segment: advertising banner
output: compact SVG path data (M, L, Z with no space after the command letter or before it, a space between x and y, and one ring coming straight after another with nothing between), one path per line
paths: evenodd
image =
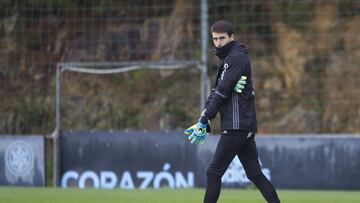
M165 186L172 188L181 188L194 187L197 161L196 151L196 147L186 144L186 137L178 133L150 132L146 133L137 131L129 132L116 132L112 133L108 132L65 132L61 137L61 169L62 173L60 183L61 187L67 187L72 186L82 188L88 187L103 188L113 188L132 189L137 188L144 189L149 187L158 188Z
M313 135L283 136L279 135L270 137L262 136L258 140L258 149L263 165L271 170L272 181L278 188L305 189L360 189L360 136L348 135Z
M180 132L146 132L138 131L94 132L84 131L82 132L64 132L61 137L61 174L60 183L61 187L75 187L84 188L88 187L101 188L138 189L167 187L172 188L206 187L206 171L212 159L219 137L209 135L204 145L193 145L188 142L187 137ZM360 189L360 175L357 171L360 167L360 138L353 136L267 136L257 135L256 140L261 168L265 176L273 182L277 188L321 189ZM239 160L236 156L222 178L223 187L252 187Z
M45 186L44 155L44 137L39 135L35 136L8 136L2 135L0 138L0 185L23 186Z

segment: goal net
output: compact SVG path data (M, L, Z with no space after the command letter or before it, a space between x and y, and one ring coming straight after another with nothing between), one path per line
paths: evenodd
M129 129L156 130L174 130L180 127L189 125L189 121L194 120L199 111L199 99L200 95L199 70L196 63L183 61L177 64L173 62L160 64L156 63L152 64L150 62L142 63L133 63L139 65L134 65L119 63L97 63L79 64L63 63L58 65L61 70L61 98L59 104L61 108L61 128L68 130L98 129L107 130Z

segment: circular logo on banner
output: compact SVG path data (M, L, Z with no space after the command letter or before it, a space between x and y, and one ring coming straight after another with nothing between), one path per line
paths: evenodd
M17 176L24 176L28 174L32 169L34 165L34 160L33 151L29 144L23 141L13 141L15 142L11 143L9 147L7 148L5 158L6 166L12 174L13 174Z

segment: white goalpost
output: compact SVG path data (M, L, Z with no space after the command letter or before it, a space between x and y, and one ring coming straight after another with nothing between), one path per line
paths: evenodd
M56 69L56 102L55 106L56 110L55 121L55 129L51 136L53 140L53 178L54 186L58 186L57 185L59 178L60 145L59 139L61 132L61 121L62 117L61 110L61 77L62 73L66 71L82 73L87 74L92 74L105 75L118 74L136 70L141 69L151 69L155 70L158 69L167 70L184 69L195 68L201 71L199 72L203 74L203 66L200 62L196 61L184 61L162 62L150 62L146 61L136 62L129 61L131 62L89 62L67 63L58 63ZM206 89L207 82L205 81L200 83L202 87L200 89ZM204 103L200 101L201 105Z

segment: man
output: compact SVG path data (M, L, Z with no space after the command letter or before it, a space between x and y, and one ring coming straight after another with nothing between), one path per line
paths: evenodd
M241 162L245 170L247 176L258 188L267 202L274 203L280 202L274 187L261 171L256 146L254 139L257 128L254 97L254 91L252 83L251 68L247 53L246 47L239 42L234 40L234 27L230 22L222 20L214 23L211 27L211 32L216 53L220 60L220 63L214 87L205 104L205 108L201 115L198 123L185 130L185 133L189 135L190 143L201 144L205 141L206 131L209 128L208 121L214 118L218 112L220 112L222 133L219 141L212 161L207 171L207 186L204 199L204 203L210 203L217 202L220 194L221 186L221 178L225 172L232 160L237 155Z

